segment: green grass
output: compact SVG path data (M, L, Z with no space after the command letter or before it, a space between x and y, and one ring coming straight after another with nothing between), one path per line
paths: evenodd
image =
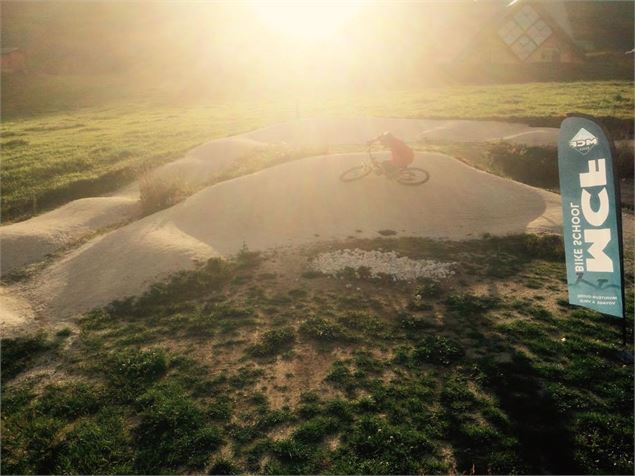
M271 273L270 258L245 250L233 261L212 260L195 271L179 274L142 296L115 303L82 317L72 338L42 335L2 340L2 472L22 474L77 473L85 474L234 473L299 474L445 474L449 473L506 474L631 474L633 467L633 366L619 360L621 330L618 320L565 304L561 239L548 236L521 235L456 242L408 238L359 240L323 246L393 250L407 257L457 261L457 275L449 282L392 283L355 277L357 291L343 285L346 281L324 276L302 279L302 268L287 280L260 280L253 277ZM628 312L632 315L633 276L627 275ZM507 255L502 272L491 272L495 256ZM275 270L283 274L286 254L276 255ZM525 286L531 276L540 276L544 287ZM411 306L418 294L431 308Z
M535 186L558 192L559 184L557 153L557 147L547 146L530 147L522 145L502 143L490 144L450 144L442 145L414 144L415 149L426 151L437 151L451 155L475 167L491 173ZM633 148L627 145L618 145L614 157L615 173L621 179L628 180L622 186L622 205L633 210L633 195L627 188L632 188L634 165Z
M2 356L2 382L11 379L32 365L33 361L47 352L53 350L57 347L57 343L43 334L39 334L34 336L20 337L11 340L3 341L0 351Z
M73 199L109 192L134 179L143 171L179 157L196 145L212 139L241 133L272 123L294 119L296 115L295 102L279 97L191 102L161 99L157 92L149 92L141 97L137 94L118 102L111 97L92 97L85 80L77 98L57 91L64 85L57 79L50 82L56 86L47 106L45 90L54 86L40 83L33 93L43 97L39 106L26 102L5 111L2 126L3 165L1 175L3 186L2 215L5 221L28 216ZM319 97L307 95L299 103L301 116L370 116L523 120L533 124L554 125L568 112L575 111L611 118L610 126L632 136L633 84L623 81L565 83L537 83L489 86L461 86L344 94ZM28 85L3 85L3 104L14 104L17 93L30 97L24 90Z
M288 327L278 329L273 329L268 331L263 334L259 341L248 349L248 353L255 357L271 357L285 352L291 349L295 340L295 333L293 329Z

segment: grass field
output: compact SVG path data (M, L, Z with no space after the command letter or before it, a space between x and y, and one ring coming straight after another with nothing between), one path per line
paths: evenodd
M429 474L454 472L475 474L631 474L633 469L633 365L621 362L619 321L567 305L562 243L559 237L522 236L446 242L407 238L380 238L319 247L301 252L261 255L244 251L231 262L212 260L198 271L179 274L169 283L155 285L146 295L88 313L76 326L2 342L2 460L4 473L184 473L235 474L244 472L274 474L316 473ZM361 277L350 269L333 278L308 269L307 260L319 252L341 247L394 250L405 256L456 262L452 280L405 283ZM632 250L628 249L626 267L628 315L633 313Z
M558 156L557 146L529 146L500 143L478 144L455 144L433 145L425 144L412 144L416 151L436 151L448 154L476 168L517 181L559 193ZM616 175L621 179L622 208L633 211L634 207L633 196L633 185L634 161L632 145L616 147L616 153L613 158Z
M107 95L91 94L91 84L80 83L79 92L72 94L58 80L39 84L40 89L21 90L19 85L3 85L2 166L2 216L4 221L23 218L76 198L109 192L136 178L140 171L177 158L194 146L211 139L241 133L267 124L296 118L296 102L279 96L238 101L178 100L151 90L145 93L125 93L117 100L112 92ZM607 82L541 83L492 86L461 86L375 93L371 92L323 97L300 95L298 110L302 117L328 115L525 120L533 124L555 126L566 112L577 111L611 119L608 124L619 135L632 135L632 105L634 100L632 82ZM45 83L52 94L46 95Z

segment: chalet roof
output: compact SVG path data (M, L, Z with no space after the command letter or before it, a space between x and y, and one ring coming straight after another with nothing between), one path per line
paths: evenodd
M560 0L508 0L504 2L495 2L489 18L478 25L478 29L470 35L462 35L463 45L452 53L454 54L447 55L448 59L455 60L460 60L468 54L472 47L479 43L480 37L492 29L498 30L506 19L514 12L518 12L522 10L523 6L529 4L540 14L540 18L544 20L562 39L569 42L572 48L581 55L583 54L573 40L572 35L572 31L565 6L565 2Z

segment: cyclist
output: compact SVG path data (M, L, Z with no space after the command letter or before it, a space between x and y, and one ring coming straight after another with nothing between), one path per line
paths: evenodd
M378 142L391 151L391 159L381 162L381 165L388 176L393 177L397 175L401 169L408 167L414 161L414 152L405 142L391 134L390 132L385 132L376 138L367 142L368 147L374 143Z

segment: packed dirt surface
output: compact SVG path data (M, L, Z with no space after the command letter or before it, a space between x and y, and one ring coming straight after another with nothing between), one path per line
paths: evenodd
M274 125L248 133L242 136L256 141L275 142L283 141L294 145L319 146L341 144L361 144L385 131L389 131L408 142L426 141L435 142L477 142L502 141L532 145L557 145L559 128L535 128L522 124L491 121L382 118L319 118L302 120Z
M553 145L557 144L558 128L534 128L521 124L487 121L405 119L391 118L323 118L302 120L278 124L237 136L213 141L192 149L183 158L157 168L153 173L156 177L177 177L192 185L204 184L243 157L256 149L282 143L298 147L326 148L339 145L359 145L387 130L409 142L425 141L434 142L472 142L503 141L533 145ZM130 220L138 215L138 187L134 183L111 196L76 200L56 210L20 223L0 226L0 275L4 276L21 267L41 260L49 254L66 247L83 237L102 229Z
M178 270L188 269L210 257L233 255L245 244L250 250L262 250L274 247L304 245L317 241L340 240L350 236L377 237L380 230L393 230L401 235L454 239L477 237L484 233L501 234L560 230L560 203L557 195L478 171L445 155L428 153L418 155L414 164L428 170L432 178L422 186L404 186L383 176L370 175L357 182L345 183L339 180L340 173L364 160L364 153L313 157L284 164L207 188L181 203L93 240L49 267L35 283L33 298L51 315L62 316L84 311L94 306L106 304L115 299L141 293L152 283Z
M373 174L357 182L343 183L338 178L345 169L358 164L367 156L360 153L310 157L205 188L180 204L98 236L52 263L26 283L20 283L20 292L38 313L56 320L123 297L138 294L175 271L188 269L212 256L228 256L238 251L244 244L253 250L359 236L376 237L379 230L391 229L402 235L455 239L477 237L483 233L500 234L547 231L559 233L561 222L559 196L476 170L442 154L419 153L414 164L430 172L430 181L421 186L407 187ZM154 174L167 177L179 176L193 183L204 183L258 148L283 143L294 146L327 148L331 146L361 144L387 130L408 141L463 142L505 141L535 145L556 143L558 130L497 122L396 119L314 119L275 125L231 138L216 140L195 148L183 158L154 170ZM0 227L1 267L3 275L64 249L95 232L138 217L138 188L132 184L112 196L77 200L58 209L23 222ZM0 322L16 324L16 313L5 314L4 296L18 291L14 286L2 292Z
M26 300L19 296L15 292L11 293L7 288L0 286L0 330L4 331L7 328L17 327L22 323L32 318L34 315L33 311L30 305Z
M68 245L86 235L99 229L111 226L128 220L137 214L138 200L134 198L115 196L117 197L99 197L76 200L48 213L38 216L26 221L0 227L1 255L0 264L1 272L3 276L21 267L40 260L46 256Z

